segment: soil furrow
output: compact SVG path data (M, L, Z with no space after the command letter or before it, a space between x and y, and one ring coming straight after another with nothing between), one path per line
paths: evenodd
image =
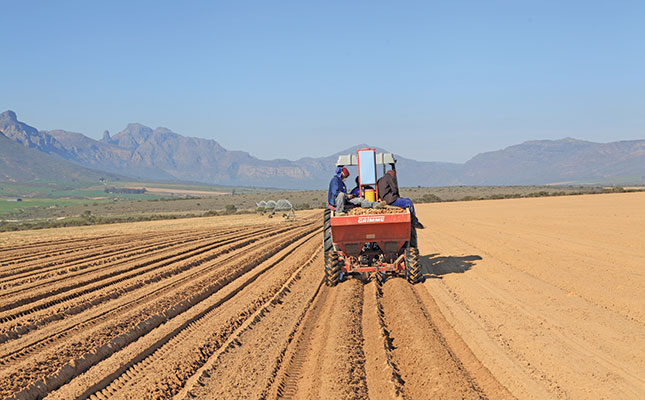
M122 312L130 306L142 302L143 297L149 294L161 293L171 287L196 278L210 270L209 264L201 265L205 262L209 261L250 244L253 240L245 241L236 241L216 253L200 259L187 262L181 265L174 266L171 270L166 269L162 274L146 278L145 276L138 277L134 285L129 289L120 286L114 295L105 294L94 299L95 305L99 304L101 299L113 300L130 291L141 288L145 291L140 293L125 303L115 304L108 310L101 310L99 314L94 313L89 319L71 320L71 328L66 328L41 339L31 339L36 341L8 355L0 356L0 364L6 364L9 357L18 354L17 359L23 358L33 352L32 348L40 343L49 343L52 338L59 338L64 336L71 330L77 330L79 326L87 327L88 324L94 324L117 311ZM16 339L20 335L37 328L49 322L62 319L66 314L60 314L56 317L37 321L33 326L24 325L13 335L6 335L4 342L10 338ZM187 275L185 273L174 280L171 280L160 288L150 286L150 284L190 270L193 267L198 267L198 270ZM85 309L93 305L92 302L81 302L79 308ZM77 314L83 310L73 309L67 310L74 313L66 315L68 317Z
M311 341L313 329L319 319L325 303L329 294L329 287L323 286L321 281L321 285L312 300L310 305L303 314L301 323L296 324L285 349L278 360L274 374L260 398L283 398L285 395L290 396L296 391L298 381L302 376L303 365L309 353L310 349L309 345Z
M382 305L383 291L382 286L385 282L380 281L371 284L374 286L374 296L378 323L378 327L382 340L385 359L390 375L389 380L391 383L394 394L393 398L402 398L407 399L410 397L405 395L404 387L405 383L401 376L401 373L393 355L393 350L395 349L389 327L387 325L383 304Z
M365 399L369 397L365 369L365 355L363 350L364 342L362 328L363 294L363 284L360 280L352 279L333 288L323 287L320 293L293 342L292 348L287 350L285 357L287 361L277 374L274 385L268 390L268 396L288 399L311 398L324 398Z
M219 247L227 245L254 235L263 236L264 231L260 231L222 239L216 242L208 240L198 245L191 245L186 248L172 249L158 254L154 253L123 261L103 267L96 271L89 271L79 276L69 277L79 281L58 285L55 289L33 293L25 297L21 297L2 307L7 310L21 306L18 310L12 313L0 313L0 325L15 318L16 313L25 315L36 311L40 311L57 304L123 281L135 276L139 276L178 261L182 261L208 252ZM43 302L32 306L28 304L44 298L47 299ZM84 287L84 289L70 294L63 293ZM109 281L102 283L98 283L105 280ZM93 276L89 273L97 273ZM124 274L120 278L114 278Z
M487 397L451 348L424 308L413 288L404 279L388 279L383 286L383 292L381 300L384 325L389 332L388 339L391 343L391 355L403 382L406 395L412 398L436 398L457 397L465 399L482 399Z
M11 286L0 295L1 310L0 339L0 398L32 399L119 398L231 399L235 398L398 399L612 398L639 399L644 397L643 275L639 269L645 253L641 238L645 217L642 193L601 196L420 204L416 211L428 229L419 231L418 241L424 284L411 285L402 277L391 277L378 286L376 280L349 276L335 287L324 286L320 234L320 212L291 224L250 215L3 234L1 242L20 246L0 249L0 273ZM102 232L119 234L101 238Z
M42 392L38 387L43 385L52 388L70 378L68 370L77 359L84 369L88 368L124 346L140 337L169 319L200 302L245 272L306 233L312 229L310 225L296 228L293 234L285 234L284 243L278 246L270 243L278 237L268 238L265 245L258 245L256 252L249 254L237 253L241 256L227 261L229 267L238 263L245 267L227 270L225 265L218 266L220 273L199 282L187 282L188 286L166 297L164 301L157 301L151 304L148 310L134 309L129 313L130 316L118 323L95 327L80 337L80 342L76 340L68 340L58 346L53 346L37 360L48 359L47 363L33 359L28 364L23 363L9 371L9 376L14 377L4 381L5 389L14 391L23 384L19 381L21 369L29 368L33 374L50 377L33 383L23 393ZM94 353L83 353L84 348L99 348L103 350ZM56 352L56 348L64 345L65 350ZM13 389L6 386L11 385Z
M244 397L265 398L266 392L274 381L288 346L292 341L296 330L322 287L322 274L316 262L320 260L320 252L315 242L314 254L296 270L273 298L268 301L247 320L207 362L189 379L184 387L174 398L179 399L199 398L232 399ZM262 387L261 382L266 382L267 389Z
M75 381L58 391L53 398L68 398L72 392L82 398L95 394L99 397L110 397L115 394L122 398L128 398L127 389L131 382L137 382L137 391L149 372L154 369L161 370L167 369L168 364L167 357L180 361L193 371L207 360L209 354L217 350L231 333L247 320L254 320L258 316L252 312L266 303L270 295L274 297L289 285L283 282L279 287L272 283L270 292L260 292L258 298L249 298L248 306L237 311L225 308L226 323L222 324L222 305L231 303L236 304L250 291L252 296L258 296L257 291L252 291L254 286L266 285L271 282L263 282L272 269L283 269L290 259L302 260L302 253L309 254L317 250L311 243L316 234L309 234L294 241L264 261L250 268L242 268L246 272L227 286L186 311L119 353L114 355L119 361L115 363L109 359L89 372L99 383L83 390L82 383ZM203 342L205 332L217 341L209 344ZM185 346L199 346L199 351L184 349ZM121 366L117 371L108 372L116 365ZM192 372L182 371L183 376L190 376ZM214 318L219 319L217 323L210 322ZM197 357L191 362L186 362L192 357ZM175 371L171 374L176 377L179 372ZM182 352L188 354L178 357ZM287 280L288 274L281 281Z
M107 240L101 237L95 238L89 238L81 242L82 244L73 248L63 249L57 248L55 243L51 244L55 248L52 250L47 249L40 252L32 251L23 257L9 258L9 261L4 264L0 274L0 278L26 272L36 269L58 264L62 262L68 262L75 261L80 258L78 253L86 252L90 254L105 247L127 243L150 240L157 240L165 236L157 234L147 234L139 237L112 237ZM12 268L5 268L7 266L17 264ZM73 258L69 258L70 254L73 254ZM35 262L35 265L30 265L31 262Z
M13 274L8 278L0 280L1 288L7 288L39 281L53 277L57 280L68 278L62 275L89 267L120 259L124 257L129 257L158 250L163 250L170 246L193 242L197 240L203 240L228 234L228 232L221 232L210 234L204 233L169 238L165 236L152 241L141 240L112 243L99 249L93 248L88 250L88 254L71 260L61 260L44 264L28 265L25 271ZM14 292L5 291L3 296Z

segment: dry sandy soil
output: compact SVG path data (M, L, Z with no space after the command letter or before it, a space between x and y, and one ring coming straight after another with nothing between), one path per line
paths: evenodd
M645 390L645 193L428 204L416 208L427 229L418 232L425 282L414 286L397 277L378 285L372 280L348 279L332 289L322 285L321 213L304 214L295 224L251 216L195 219L0 234L0 398L36 399L227 398L417 399L438 398L644 398Z
M446 318L482 363L511 393L520 398L645 398L645 193L632 193L428 205L420 209L421 219L428 227L421 236L420 248L426 271L441 279L427 279L424 285Z

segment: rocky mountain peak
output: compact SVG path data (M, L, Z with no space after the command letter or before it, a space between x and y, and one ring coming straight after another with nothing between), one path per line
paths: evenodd
M150 127L137 123L129 123L124 130L119 133L114 137L128 135L139 138L148 138L153 131Z
M110 132L107 130L106 129L103 133L102 141L105 142L109 143L111 139Z
M15 112L10 110L8 110L0 114L0 120L9 120L13 122L17 122L17 117Z
M109 143L115 144L121 147L128 149L133 150L143 143L149 138L153 131L152 129L144 125L137 123L129 123L124 130L115 135L110 139ZM105 142L107 140L101 140Z
M40 132L35 128L23 122L17 120L15 112L8 110L0 114L0 131L7 137L21 144L26 147L35 148L47 154L55 154L64 157L68 154L63 145L50 135Z

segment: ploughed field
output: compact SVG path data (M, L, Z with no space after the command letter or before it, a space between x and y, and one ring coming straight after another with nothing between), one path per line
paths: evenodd
M402 278L390 278L382 285L367 279L348 279L332 289L323 284L322 213L302 213L294 224L252 216L233 216L0 234L0 398L95 399L120 398L295 398L409 399L448 398L645 398L645 193L429 204L416 206L426 230L419 230L419 246L425 282L412 287Z

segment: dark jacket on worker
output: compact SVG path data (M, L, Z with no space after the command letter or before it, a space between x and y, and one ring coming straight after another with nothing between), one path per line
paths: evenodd
M332 178L329 185L328 194L328 204L336 208L336 198L339 193L342 192L347 194L347 190L345 185L342 179L342 167L337 167L336 171L336 175Z
M396 181L396 178L389 174L386 174L378 180L377 185L378 189L379 197L383 200L389 205L396 201L400 197L399 192L398 185Z

